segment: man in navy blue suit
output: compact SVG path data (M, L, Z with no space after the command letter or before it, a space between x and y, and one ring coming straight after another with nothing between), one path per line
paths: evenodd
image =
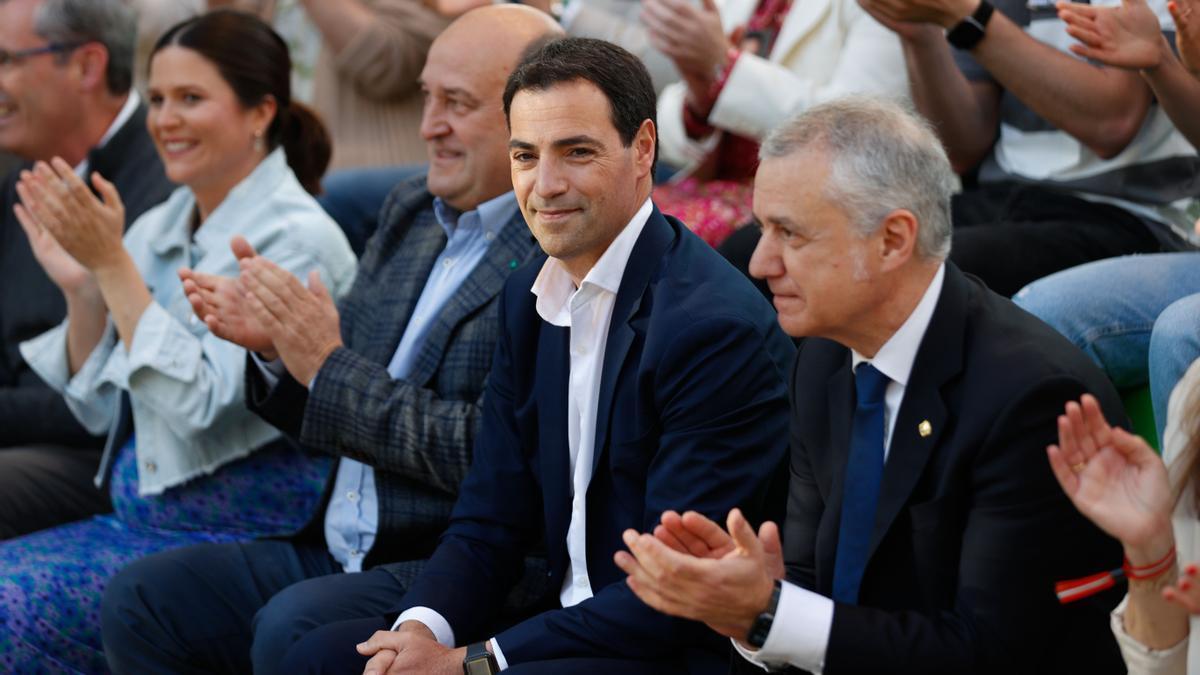
M504 104L511 131L510 154L513 182L523 215L546 254L511 276L500 298L500 335L473 459L445 536L423 572L386 623L358 621L329 626L308 637L304 668L332 672L408 673L583 672L708 673L728 669L728 647L696 622L667 617L635 598L613 560L625 529L651 527L665 510L692 509L715 516L737 506L755 515L763 510L769 481L785 457L787 420L786 375L794 350L770 308L749 282L678 221L658 213L650 199L656 151L655 98L648 74L637 59L614 44L570 37L545 44L528 55L506 84ZM551 591L523 621L499 619L504 597L521 576L524 554L544 545ZM356 661L349 646L367 637Z

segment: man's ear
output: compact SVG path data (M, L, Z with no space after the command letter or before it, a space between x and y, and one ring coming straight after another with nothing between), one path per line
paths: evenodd
M919 224L915 215L907 209L896 209L886 215L879 229L879 251L882 271L890 271L905 265L916 253Z
M649 174L653 165L657 143L657 132L654 122L649 119L645 119L639 128L632 141L632 146L635 152L635 162L638 169L638 179Z
M101 44L94 42L87 42L74 49L70 56L70 62L69 66L76 77L82 92L93 93L107 88L107 67L109 63L109 54L107 49Z

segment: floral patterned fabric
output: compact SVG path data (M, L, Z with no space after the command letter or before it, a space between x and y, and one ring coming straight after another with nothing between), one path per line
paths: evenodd
M282 444L273 444L208 476L152 497L138 497L136 460L132 440L120 452L114 466L110 490L115 512L36 533L0 544L0 673L107 673L101 646L99 610L102 592L108 580L130 562L156 552L203 542L225 542L293 532L307 522L317 505L331 466L329 458L312 457Z
M693 176L676 183L661 184L654 189L653 198L655 203L663 213L676 217L715 249L734 231L752 219L752 187L749 183L720 180L701 181Z

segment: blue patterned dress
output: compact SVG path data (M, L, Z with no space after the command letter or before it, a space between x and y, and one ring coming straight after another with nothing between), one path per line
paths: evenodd
M204 542L226 542L294 532L306 522L318 504L321 491L330 470L330 459L307 456L282 444L274 444L218 470L211 478L198 479L154 497L139 497L136 460L132 440L121 451L114 466L110 491L115 512L40 532L0 544L0 673L106 673L107 669L101 647L99 611L102 593L107 581L128 563L156 552Z

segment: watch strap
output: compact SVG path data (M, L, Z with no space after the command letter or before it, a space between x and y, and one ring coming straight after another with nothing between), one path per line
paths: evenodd
M986 27L995 10L994 6L987 0L981 0L979 7L970 15L963 19L946 33L946 38L951 45L960 50L969 50L975 47L983 38L986 32Z
M465 675L476 675L480 673L499 673L499 667L493 654L487 650L486 642L477 642L467 646L466 655L463 662L463 668Z
M765 610L757 616L747 636L746 642L754 648L761 648L765 643L774 621L781 594L782 582L776 578L769 604Z

